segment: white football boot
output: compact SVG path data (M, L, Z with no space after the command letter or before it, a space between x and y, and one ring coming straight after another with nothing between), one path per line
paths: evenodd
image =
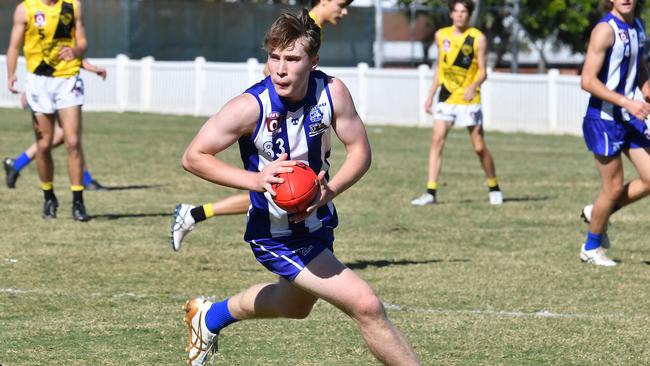
M193 366L204 366L208 360L211 365L218 350L218 335L209 331L205 323L205 315L213 303L201 297L187 301L183 307L186 313L184 317L184 322L188 325L189 341L185 350L188 354L187 364ZM208 359L208 354L211 357Z
M581 217L584 221L585 223L589 224L591 221L593 206L593 204L589 204L584 207L581 213ZM606 228L602 235L601 240L601 247L605 249L606 250L610 248L610 241L607 233L607 229Z
M426 193L411 201L411 204L415 206L419 206L432 205L436 203L436 197L430 193Z
M503 196L501 191L490 191L489 194L489 203L492 205L499 205L503 203Z
M179 251L181 248L182 242L185 236L195 228L196 223L190 212L195 206L187 204L178 204L175 209L173 216L173 219L171 227L170 239L170 243L174 251Z
M581 248L580 259L582 262L591 263L595 265L604 266L617 266L616 262L607 257L605 253L606 251L601 247L591 250L585 250L585 245L583 244Z

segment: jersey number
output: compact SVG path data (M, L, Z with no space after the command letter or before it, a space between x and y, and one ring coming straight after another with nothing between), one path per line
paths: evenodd
M40 39L44 39L45 38L44 31L43 29L38 29L38 33L40 37Z
M278 154L274 154L273 149L273 147L270 142L265 143L264 146L264 153L268 156L272 158L277 158L282 154L286 152L284 145L284 140L280 139L276 139L275 143L280 151Z

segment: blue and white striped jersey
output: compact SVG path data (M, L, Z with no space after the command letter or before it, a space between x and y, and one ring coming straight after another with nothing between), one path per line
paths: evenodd
M312 71L309 76L308 89L305 97L300 103L288 103L278 96L269 76L245 91L257 99L261 111L253 136L245 136L239 139L240 154L246 171L259 172L283 153L287 153L290 160L303 161L316 173L322 170L328 172L331 146L331 127L333 116L333 108L328 85L328 76L320 71ZM263 193L250 191L251 200L246 231L244 238L247 241L263 238L279 237L312 233L324 227L333 228L337 226L338 220L335 208L332 202L325 204L301 223L289 223L287 212L276 206L268 192ZM329 173L324 177L329 180Z
M607 13L599 22L606 22L614 31L614 42L607 51L603 65L597 76L607 88L629 98L633 98L637 85L637 78L643 52L645 36L643 24L639 18L635 18L634 23L630 25L616 17L611 13ZM624 109L591 95L587 111L587 117L599 118L603 120L628 121L633 117Z

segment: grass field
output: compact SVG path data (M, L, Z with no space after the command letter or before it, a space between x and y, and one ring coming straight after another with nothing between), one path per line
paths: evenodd
M439 192L440 205L415 209L408 202L423 191L430 131L426 129L369 126L368 130L373 148L373 167L363 180L336 200L341 224L337 232L336 250L338 257L370 283L386 303L390 319L405 333L425 365L561 365L650 364L648 329L650 322L648 222L649 199L616 213L610 226L611 256L621 263L612 269L580 264L577 252L587 230L578 213L597 194L598 182L592 160L579 137L489 133L486 140L494 155L506 202L500 207L489 206L481 170L464 130L453 130L447 144ZM138 114L85 113L84 141L87 159L94 177L114 190L84 193L91 222L78 224L71 219L64 149L55 151L55 185L60 204L59 217L54 223L40 219L42 200L35 164L25 168L14 191L0 185L2 241L0 245L0 365L182 365L186 336L181 307L185 300L200 294L224 298L256 282L274 280L255 260L242 238L245 216L210 219L187 237L181 252L173 253L168 244L168 230L175 203L206 203L233 193L185 173L180 166L180 155L204 120L200 118ZM330 305L319 301L308 320L243 321L223 331L218 362L225 365L376 365L351 321ZM16 155L34 140L26 112L0 109L0 157ZM343 151L338 144L332 160L335 168L340 164ZM226 152L226 160L239 164L236 149ZM635 173L627 165L628 179Z

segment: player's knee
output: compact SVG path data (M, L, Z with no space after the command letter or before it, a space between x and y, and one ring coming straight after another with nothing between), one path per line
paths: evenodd
M482 157L487 151L487 150L484 144L476 144L478 145L474 145L474 151L478 156Z
M81 149L81 144L79 139L77 138L71 138L66 141L66 146L69 152L79 152Z
M385 316L385 311L382 302L374 293L370 293L365 295L359 296L354 305L354 308L352 309L353 317L359 321L372 321L386 317Z
M643 176L639 178L643 186L645 192L650 192L650 176Z

